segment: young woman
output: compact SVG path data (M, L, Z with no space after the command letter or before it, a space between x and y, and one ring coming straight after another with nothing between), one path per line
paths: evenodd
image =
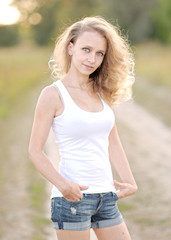
M115 27L102 18L98 17L88 17L73 24L58 38L53 57L50 61L53 76L58 77L58 73L61 73L60 80L56 80L52 85L48 86L42 91L37 104L29 148L30 159L43 176L53 184L51 199L51 204L52 220L57 233L58 240L86 240L90 239L90 227L94 230L96 235L99 240L126 240L131 239L125 223L122 216L117 207L117 200L133 194L137 191L137 186L131 171L127 158L125 154L118 135L113 111L112 107L131 97L131 87L134 81L133 70L133 59L127 43ZM44 152L44 146L48 136L51 126L52 126L60 152L60 163L59 172L55 169ZM113 181L110 160L118 173L122 182ZM116 192L115 186L120 189Z

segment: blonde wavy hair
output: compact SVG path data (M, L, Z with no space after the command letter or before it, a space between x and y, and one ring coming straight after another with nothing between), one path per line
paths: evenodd
M58 37L54 51L53 56L49 62L49 66L51 69L53 78L57 80L60 77L65 75L68 71L70 67L71 62L71 58L68 53L68 46L71 41L74 44L80 35L81 34L86 31L96 31L103 35L107 42L107 50L100 68L96 69L89 77L89 82L94 92L98 92L109 105L112 106L117 105L122 102L130 99L132 95L132 86L135 80L134 75L134 59L128 43L126 38L121 35L119 29L111 24L101 17L97 16L98 17L87 17L73 24L69 27Z

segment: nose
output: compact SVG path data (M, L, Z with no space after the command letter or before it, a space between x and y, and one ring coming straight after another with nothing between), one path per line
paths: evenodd
M90 63L94 63L95 61L95 53L91 53L88 58L88 60Z

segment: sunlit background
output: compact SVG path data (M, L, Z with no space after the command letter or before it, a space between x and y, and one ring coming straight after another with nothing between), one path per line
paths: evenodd
M0 0L0 24L12 24L16 23L19 19L20 17L20 12L14 7L9 5L12 3L12 0Z
M52 226L47 218L47 202L49 201L46 183L33 168L28 159L27 149L35 105L38 97L43 87L52 83L48 66L48 61L51 57L57 36L71 23L86 16L99 15L104 17L113 24L119 26L122 34L127 37L135 57L135 73L136 79L133 89L133 101L123 110L122 114L116 112L116 122L119 118L118 128L132 168L140 189L135 196L118 203L133 235L133 239L139 239L171 240L170 196L169 185L170 187L171 157L170 147L171 141L171 33L171 0L165 0L49 0L0 0L0 165L0 239L5 240L12 239L23 240L52 240L50 234Z

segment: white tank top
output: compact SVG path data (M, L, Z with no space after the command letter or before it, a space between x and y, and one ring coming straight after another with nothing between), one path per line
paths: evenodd
M90 186L87 190L82 191L82 193L100 193L113 191L115 192L111 167L109 159L108 148L108 139L110 132L114 125L115 121L114 114L111 108L106 104L102 98L101 99L103 106L103 110L98 112L89 112L82 109L76 105L66 88L63 84L61 80L59 80L52 84L55 86L59 93L64 106L62 114L54 118L52 128L55 135L56 141L59 148L60 161L59 166L59 172L62 176L70 181L72 181L84 186ZM62 196L62 193L53 185L51 197L55 197Z

